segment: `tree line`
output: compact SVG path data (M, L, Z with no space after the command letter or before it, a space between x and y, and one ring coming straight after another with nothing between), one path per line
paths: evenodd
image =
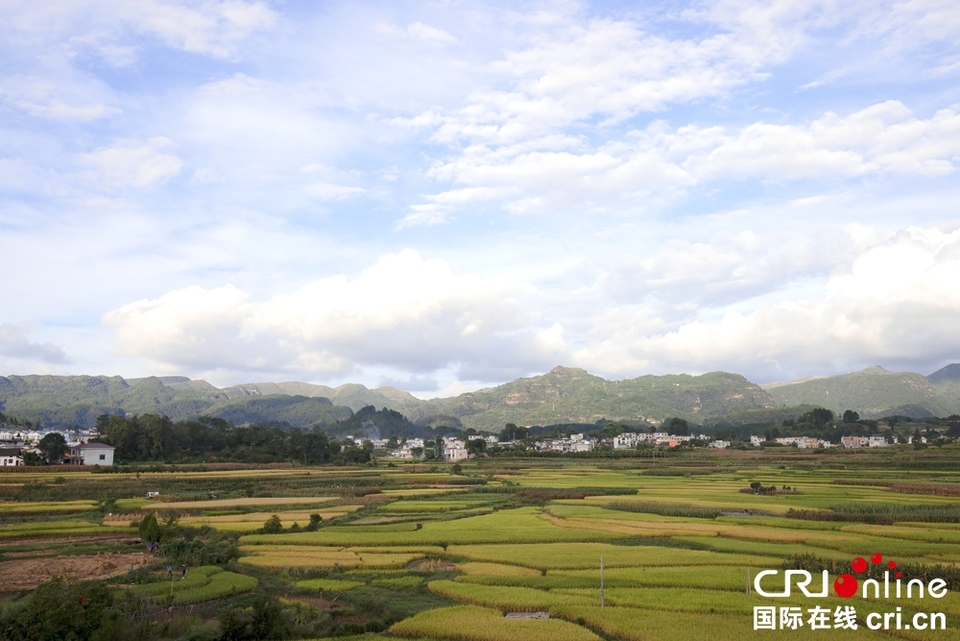
M202 416L195 420L175 422L165 416L150 414L129 417L102 415L97 418L96 425L101 440L115 447L114 458L117 463L127 463L157 461L170 462L238 462L261 463L296 461L305 464L334 463L338 464L365 463L370 461L373 449L370 445L359 446L350 440L339 441L331 438L320 429L283 428L257 425L235 426L223 419Z

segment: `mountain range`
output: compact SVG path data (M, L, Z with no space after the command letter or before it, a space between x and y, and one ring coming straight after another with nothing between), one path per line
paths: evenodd
M763 423L793 417L816 405L840 413L850 408L866 419L898 414L915 418L960 414L960 364L952 364L928 376L915 373L894 373L875 366L853 374L758 385L735 373L715 372L699 375L646 376L613 382L575 368L557 367L544 374L449 398L424 400L392 387L370 389L357 383L333 387L300 382L242 384L224 388L184 377L155 377L127 379L117 376L50 376L36 375L0 377L0 412L44 426L92 426L99 414L162 413L177 421L204 415L223 418L237 424L258 422L296 426L332 427L366 406L395 410L420 425L472 428L482 431L500 431L507 422L522 425L591 424L601 420L633 422L679 417L702 425Z

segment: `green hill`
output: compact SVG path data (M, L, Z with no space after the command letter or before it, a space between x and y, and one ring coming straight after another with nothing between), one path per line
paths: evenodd
M889 415L902 414L918 418L931 415L944 416L955 413L960 405L960 395L951 393L951 386L958 384L949 380L936 384L923 375L914 373L892 373L878 366L874 366L852 374L812 379L785 384L764 386L766 390L775 400L777 404L791 406L804 404L815 405L841 413L848 409L856 410L863 418L876 418Z
M930 415L943 416L960 413L960 366L954 363L926 377L916 373L893 373L876 366L854 374L759 386L736 374L717 371L701 375L646 376L612 382L577 368L556 367L550 372L450 398L425 401L391 387L372 389L354 383L333 387L300 382L242 384L220 389L206 382L182 377L150 377L126 380L118 376L0 376L0 412L45 426L92 426L98 414L163 414L176 421L204 415L223 418L234 423L284 423L294 426L332 426L366 407L395 411L419 427L441 425L499 432L507 422L520 425L593 424L602 419L632 422L657 421L676 416L704 425L761 423L782 416L791 416L806 407L821 406L839 413L851 408L866 418L902 414L917 418Z
M646 376L624 381L609 381L575 368L556 367L545 375L528 378L522 378L500 386L462 395L439 402L432 408L460 418L465 427L488 431L499 431L507 422L522 425L546 425L564 423L592 423L602 419L632 421L657 420L678 416L699 422L737 410L773 406L773 401L766 392L739 375L719 372L702 375Z

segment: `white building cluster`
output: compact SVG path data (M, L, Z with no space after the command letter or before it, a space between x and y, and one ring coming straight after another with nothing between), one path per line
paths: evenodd
M29 453L42 454L36 445L48 434L55 433L63 436L68 449L62 463L74 465L114 465L114 447L101 443L88 443L99 435L96 430L67 431L63 430L33 430L10 428L0 430L0 467L7 467L24 465L24 454Z
M575 452L589 452L594 450L597 442L595 439L588 437L581 433L577 433L564 438L558 438L550 440L538 441L534 444L537 451L546 451L562 453Z

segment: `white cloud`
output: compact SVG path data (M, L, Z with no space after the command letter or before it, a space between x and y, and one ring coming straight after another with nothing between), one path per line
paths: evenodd
M412 38L429 43L443 45L456 43L458 38L440 28L430 26L420 22L414 22L407 26L406 33Z
M734 232L720 231L701 243L679 238L668 240L659 251L643 254L627 254L609 259L610 267L599 279L599 287L604 296L620 304L645 304L671 320L679 316L687 318L701 310L709 310L771 293L798 282L826 276L839 264L845 264L851 243L849 237L842 234L824 235L795 239L784 233L762 235L749 230Z
M909 365L960 358L960 289L960 230L947 233L931 229L910 228L856 256L848 268L838 270L828 279L824 296L817 298L799 298L763 304L750 311L725 311L721 308L698 319L669 322L650 314L650 308L625 306L610 310L595 322L590 343L577 353L575 361L594 370L621 373L641 371L706 371L719 368L757 374L783 372L793 375L821 371L832 367L857 366L879 363Z
M360 194L367 190L361 188L334 184L323 182L318 182L307 186L303 189L307 194L320 200L343 200L352 196Z
M26 337L28 333L27 329L3 322L0 326L0 356L4 356L12 359L34 361L46 364L60 364L69 363L70 359L61 347L48 342L39 343L30 341Z
M0 103L33 116L55 120L71 120L80 121L93 120L121 114L121 109L96 102L86 102L83 96L75 96L67 102L62 95L64 87L58 87L52 82L36 77L15 77L5 79L4 87L0 87ZM76 93L88 93L79 89Z
M220 368L236 371L307 372L326 376L348 373L363 365L382 365L409 372L429 372L454 364L475 378L489 378L490 372L521 372L550 363L556 350L562 346L558 328L542 331L531 329L517 302L534 294L530 285L456 273L441 259L424 260L412 249L385 256L353 279L338 275L313 282L296 291L259 303L232 285L208 290L196 286L170 292L157 299L131 303L104 316L106 325L114 328L126 353L144 358L161 371L208 371Z
M246 2L242 0L209 0L199 3L171 0L140 0L136 2L121 0L70 0L63 2L28 3L24 2L4 3L0 8L0 21L21 34L29 34L61 43L67 35L73 48L89 47L97 51L104 59L119 65L129 64L136 49L120 43L128 32L156 37L169 46L190 52L229 59L236 55L240 44L254 32L272 28L280 17L265 2Z
M448 32L440 28L418 21L408 24L405 29L389 23L379 23L373 26L374 32L395 37L407 38L431 45L440 46L454 44L458 42L457 38Z
M434 165L429 175L454 184L457 188L427 197L431 204L414 206L407 225L418 223L420 208L436 211L440 202L444 213L424 220L441 223L455 208L468 204L496 202L512 211L572 209L591 211L636 211L650 196L673 196L680 191L726 179L782 181L846 178L883 174L935 176L953 173L960 158L960 106L940 110L928 119L919 119L900 101L884 101L843 117L829 112L807 124L784 125L759 122L737 129L688 125L674 129L659 121L622 139L597 146L564 150L537 150L526 144L497 147L472 146L448 161Z
M89 153L81 154L81 163L92 168L93 172L89 176L96 182L111 188L136 187L147 187L177 175L184 164L176 155L164 151L172 146L172 141L162 137L156 137L143 142L136 140L122 140L110 147L101 148Z
M721 95L752 80L757 69L782 57L782 53L764 52L762 43L736 42L730 33L694 40L673 40L645 33L639 25L622 21L594 20L584 25L572 22L550 39L523 51L511 52L492 67L513 85L508 91L478 91L462 109L445 113L431 110L412 120L411 124L435 124L434 141L450 144L464 142L497 146L514 144L554 133L558 129L596 116L608 121L619 121L641 112L657 111L668 104Z

